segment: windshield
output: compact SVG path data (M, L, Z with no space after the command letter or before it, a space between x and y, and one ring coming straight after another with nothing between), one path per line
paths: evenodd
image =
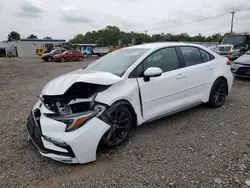
M246 39L246 36L242 35L243 36L237 35L239 36L225 36L223 39L222 44L226 44L239 45L244 44Z
M84 70L84 72L94 71L98 71L107 72L114 74L121 77L128 68L137 60L150 49L140 48L125 48L123 49L122 49L112 52L87 66Z
M49 52L52 53L53 53L57 50L55 49L51 51Z
M61 54L65 54L69 52L70 51L66 51Z

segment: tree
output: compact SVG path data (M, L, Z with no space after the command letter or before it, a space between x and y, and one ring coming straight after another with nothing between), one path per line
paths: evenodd
M78 44L86 42L85 41L85 36L83 34L79 34L77 35L72 39L68 42L76 44L78 43Z
M48 36L47 36L42 39L46 39L51 40L52 38Z
M36 35L32 34L31 34L25 39L38 39L38 37Z
M13 41L20 40L20 38L21 38L19 33L15 31L12 31L12 33L11 31L9 35L8 33L8 41Z
M121 39L126 46L126 44L130 44L132 43L132 39L134 38L138 41L142 40L142 42L148 42L169 41L173 41L194 42L218 42L222 40L222 35L218 33L211 36L203 36L203 35L199 33L198 35L194 36L190 36L186 33L177 34L177 35L169 33L154 34L150 36L150 35L143 33L139 33L131 31L132 32L126 32L122 31L116 26L110 26L110 25L105 28L97 31L90 31L85 34L86 35L80 34L76 35L74 38L69 41L69 42L74 44L85 43L96 43L101 46L118 45L118 41Z

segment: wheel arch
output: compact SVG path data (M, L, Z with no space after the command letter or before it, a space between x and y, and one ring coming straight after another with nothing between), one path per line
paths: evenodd
M221 79L222 80L226 82L227 88L227 93L226 93L228 96L228 80L225 78L227 77L221 76L217 78L214 82L217 80Z
M111 106L115 104L124 105L128 108L132 115L133 119L133 125L132 125L134 129L137 125L137 115L132 105L128 100L124 99L119 99L121 100L118 100L113 103L111 103L113 104L109 106Z

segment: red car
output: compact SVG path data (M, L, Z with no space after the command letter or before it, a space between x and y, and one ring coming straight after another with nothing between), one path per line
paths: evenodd
M82 52L80 51L70 50L68 51L67 51L61 54L55 55L53 59L55 60L53 61L60 61L62 62L74 60L79 60L79 61L83 60L83 56L84 57Z

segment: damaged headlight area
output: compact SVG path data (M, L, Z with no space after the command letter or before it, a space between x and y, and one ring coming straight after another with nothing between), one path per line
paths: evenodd
M55 120L65 123L67 126L65 131L68 132L70 132L78 129L84 125L84 124L98 113L97 111L89 111L87 112L79 113L62 116L58 116L48 115L47 116Z
M101 85L85 83L75 83L62 95L40 95L40 99L45 107L50 110L54 114L44 114L48 117L61 122L65 123L67 126L65 131L68 132L73 131L79 128L85 124L89 120L95 116L99 116L106 110L107 106L103 104L95 102L95 98L98 92L100 92L108 88L110 86L105 86Z

